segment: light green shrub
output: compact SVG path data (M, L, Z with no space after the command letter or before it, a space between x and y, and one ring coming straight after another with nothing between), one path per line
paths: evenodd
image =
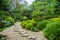
M25 15L23 18L23 21L26 21L28 19Z
M30 23L26 25L25 29L31 30L31 29L34 25Z
M53 22L60 22L60 17L58 17L56 18L49 19Z
M35 27L37 23L32 19L32 20L23 21L21 24L22 27L26 29L31 30L32 27Z
M5 18L6 21L10 21L12 25L13 24L15 23L15 20L11 17L9 16Z
M22 29L23 28L25 28L27 24L27 23L28 22L25 21L21 22Z

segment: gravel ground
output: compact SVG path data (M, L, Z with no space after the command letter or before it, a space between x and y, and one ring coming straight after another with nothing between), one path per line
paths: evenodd
M7 35L9 39L7 40L29 40L28 37L22 37L21 33L20 35L19 32L15 32L14 29L17 29L26 31L29 36L36 36L36 39L34 40L47 40L44 36L42 31L38 32L33 32L28 30L22 29L19 22L15 23L12 27L10 27L1 32L0 33L0 34Z

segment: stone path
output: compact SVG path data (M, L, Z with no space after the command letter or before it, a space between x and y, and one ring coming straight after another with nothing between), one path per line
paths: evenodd
M37 32L33 32L28 30L22 29L19 22L18 22L16 23L12 26L13 27L8 28L1 32L0 33L1 34L6 35L10 38L7 40L47 40L44 36L42 32L43 31Z

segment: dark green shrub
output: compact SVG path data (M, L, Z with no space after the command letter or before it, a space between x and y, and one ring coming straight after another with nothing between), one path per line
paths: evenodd
M48 25L46 27L43 31L46 37L50 40L60 40L60 22L55 22L53 23L46 24Z
M0 28L3 28L4 24L0 21Z
M4 19L9 16L10 16L10 13L6 11L2 11L1 9L0 13L0 17Z
M35 32L38 32L40 30L36 27L32 27L31 30Z
M7 40L7 36L5 35L1 35L0 33L0 40Z
M15 23L14 19L11 17L9 16L4 19L0 20L0 28L8 27Z
M46 26L46 24L50 21L46 20L45 21L41 21L37 24L37 28L40 30L44 29Z
M12 25L10 22L10 21L3 20L2 22L4 26L4 27L8 27Z

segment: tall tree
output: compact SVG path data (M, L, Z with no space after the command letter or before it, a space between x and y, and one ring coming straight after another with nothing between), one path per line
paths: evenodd
M7 6L9 0L0 0L0 9L2 9Z
M34 17L41 16L43 19L46 15L46 17L53 17L55 14L54 10L55 11L56 10L55 6L57 5L57 0L37 0L31 5L33 6L31 6L33 11L32 12L32 16Z

